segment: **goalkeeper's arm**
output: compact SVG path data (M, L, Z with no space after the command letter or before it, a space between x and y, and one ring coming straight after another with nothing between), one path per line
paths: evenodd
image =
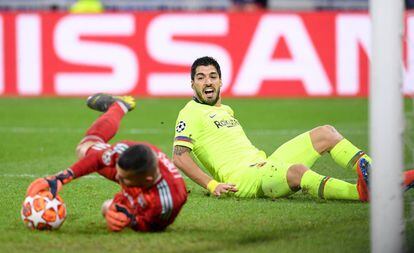
M212 193L217 196L219 196L223 193L232 192L236 192L237 190L234 184L226 183L220 183L213 179L202 170L194 161L190 154L191 149L184 146L176 145L175 147L174 145L173 161L176 167L183 171L188 177L201 186L207 189Z
M44 190L49 190L55 198L57 194L61 189L64 184L68 183L73 180L74 176L73 172L71 169L67 169L56 174L57 175L50 176L43 178L39 178L33 181L29 186L26 193L27 196L33 196Z
M106 166L114 166L115 161L111 158L108 164L104 164L102 160L102 156L106 150L102 150L100 151L96 151L82 158L67 169L54 175L43 178L39 178L33 181L28 187L26 195L31 196L35 195L41 191L45 190L49 190L54 196L60 191L63 185L68 183L74 179L97 171L102 168ZM110 178L114 178L116 173L115 174L115 168L110 175L106 177Z

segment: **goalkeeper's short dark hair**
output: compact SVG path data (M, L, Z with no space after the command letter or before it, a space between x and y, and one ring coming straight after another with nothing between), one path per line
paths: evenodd
M156 168L157 163L157 159L154 152L149 146L142 144L138 144L133 146L132 146L125 150L120 156L117 163L120 168L126 171L132 171L137 174L147 172L152 170Z
M204 57L199 58L194 61L191 67L191 80L194 80L196 69L199 66L207 66L211 65L215 67L219 76L220 80L221 78L221 71L219 63L212 57L208 56L204 56Z

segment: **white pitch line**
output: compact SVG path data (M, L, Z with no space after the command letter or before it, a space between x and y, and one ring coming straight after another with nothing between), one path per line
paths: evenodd
M0 174L0 177L17 178L39 178L48 176L49 175L44 175L26 174ZM86 175L88 176L84 176L81 178L96 179L103 178L102 176L94 175Z
M28 134L32 134L39 133L37 134L48 133L79 133L81 134L86 132L88 130L85 128L57 128L46 127L48 128L42 127L0 127L0 132L7 133ZM167 131L160 129L130 129L126 130L122 130L123 133L136 134L159 134L168 133L172 131Z
M71 128L49 127L32 127L14 126L8 127L0 126L0 133L30 134L55 133L77 133L82 134L86 132L87 128ZM289 135L296 135L304 132L310 129L245 129L248 136L249 135L282 135L280 136ZM145 134L149 135L166 134L174 134L173 130L160 129L152 128L131 128L129 129L121 130L121 133L132 134ZM346 135L362 135L367 134L367 130L354 128L350 128L340 131Z
M0 174L0 179L1 177L6 178L36 178L45 177L49 175L44 175L26 174ZM102 176L98 175L87 175L80 178L95 179L106 179ZM336 179L344 180L350 182L356 182L356 178L338 178ZM188 179L189 179L187 176L183 175L183 178Z

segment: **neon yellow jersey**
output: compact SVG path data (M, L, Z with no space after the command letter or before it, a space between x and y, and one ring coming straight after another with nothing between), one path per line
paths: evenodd
M211 106L191 101L180 111L177 119L175 133L174 146L178 145L187 147L192 149L192 154L204 168L206 168L215 179L221 182L225 182L231 175L245 169L250 165L265 161L267 155L262 151L258 150L250 141L236 118L234 118L234 112L230 107L225 105L218 106Z

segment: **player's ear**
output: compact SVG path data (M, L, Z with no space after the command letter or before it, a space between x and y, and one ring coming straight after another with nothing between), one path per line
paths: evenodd
M194 81L192 79L191 83L191 87L194 91Z

